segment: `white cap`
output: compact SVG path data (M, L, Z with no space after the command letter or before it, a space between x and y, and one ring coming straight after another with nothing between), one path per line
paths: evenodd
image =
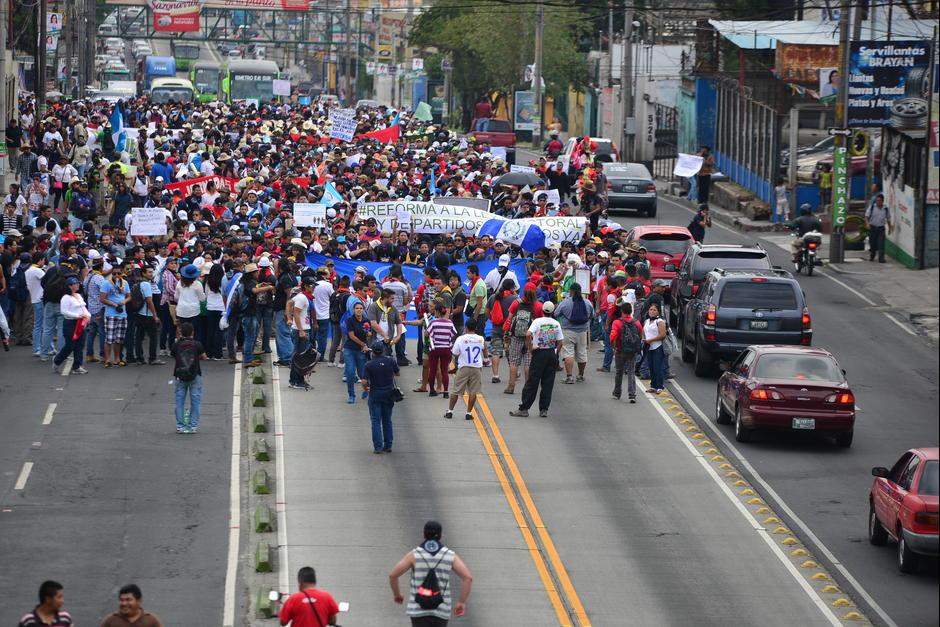
M181 210L177 212L177 215L178 219L183 220L188 220L188 215L186 211Z
M155 181L163 182L164 181L164 177L162 176L157 176L155 179Z
M101 258L101 253L97 250L92 248L88 252L88 259L91 260Z
M508 254L504 254L499 257L498 262L498 267L508 267L510 263L511 259Z
M337 213L336 210L331 207L327 209L326 214L328 219L332 219L335 218Z
M269 257L262 257L258 262L258 266L262 268L264 268L271 267L272 263Z
M549 315L553 313L555 309L554 303L550 301L546 301L542 306L542 310L544 315Z

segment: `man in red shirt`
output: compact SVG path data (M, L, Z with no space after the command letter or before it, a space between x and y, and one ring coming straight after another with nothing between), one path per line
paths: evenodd
M339 607L331 594L316 587L316 576L314 568L306 566L297 571L299 591L291 595L283 605L279 614L279 620L282 627L290 623L292 627L324 627L328 625L335 625Z

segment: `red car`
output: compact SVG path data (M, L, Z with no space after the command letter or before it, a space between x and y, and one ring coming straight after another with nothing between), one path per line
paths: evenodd
M899 571L906 573L916 572L920 555L936 557L940 552L938 501L938 465L938 447L912 449L903 454L890 470L883 467L872 468L874 479L869 495L870 505L868 532L871 544L880 546L885 544L889 536L898 541L897 558Z
M627 240L627 245L635 241L647 250L647 259L650 264L651 279L672 279L693 239L691 234L686 227L657 225L641 225L630 229Z
M748 442L755 428L822 433L833 436L838 447L848 447L852 444L855 419L855 398L838 363L828 351L817 347L785 345L753 345L744 350L720 378L718 383L716 407L716 421L720 424L735 423L735 439L740 442Z

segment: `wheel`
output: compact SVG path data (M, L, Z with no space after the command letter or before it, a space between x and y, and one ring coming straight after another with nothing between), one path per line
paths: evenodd
M682 339L684 336L684 325L685 321L680 308L680 312L676 316L677 320L675 328L677 339Z
M669 323L668 321L669 326L677 331L677 317L674 311L674 307L670 305L669 310Z
M870 503L870 508L868 524L868 536L870 544L877 546L882 546L886 544L888 538L888 534L878 519L874 507Z
M842 448L850 448L853 441L854 430L847 430L849 431L838 433L836 434L834 439L837 447Z
M735 416L734 420L735 426L735 437L736 441L743 443L749 442L751 440L752 430L744 426L741 416L740 408L738 406L735 411Z
M807 276L811 276L813 275L814 267L814 263L811 259L811 261L806 267L807 272Z
M657 208L655 204L652 208L646 210L645 213L646 216L652 218L656 217L657 213Z
M694 361L694 372L696 376L703 377L709 376L712 372L713 366L713 362L711 356L702 345L700 341L696 340L695 344Z
M918 555L910 550L906 542L903 530L899 524L898 535L898 547L897 552L898 567L901 572L909 574L916 572L918 563Z
M800 274L802 271L803 267L802 260L802 256L800 256L795 263L796 274Z
M731 424L731 416L724 408L721 400L720 385L716 393L716 408L715 413L716 419L716 423L721 424Z
M681 358L684 363L692 363L694 358L692 350L688 347L688 343L687 338L681 340Z

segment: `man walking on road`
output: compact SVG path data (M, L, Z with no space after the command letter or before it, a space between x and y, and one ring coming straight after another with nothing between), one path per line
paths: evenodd
M303 371L294 364L296 356L308 350L311 342L312 324L310 301L313 297L315 288L313 277L305 277L302 281L301 292L288 300L287 307L291 332L291 341L293 348L293 353L291 361L289 381L289 387L306 391L312 388L306 383Z
M465 420L473 420L472 412L476 402L477 395L481 392L482 384L482 369L488 356L484 338L476 333L477 325L477 318L467 318L465 325L465 333L457 338L451 350L453 357L453 365L450 372L456 374L448 402L448 409L445 413L445 418L449 419L453 418L453 410L461 396L466 392L468 396Z
M281 625L285 626L290 623L292 627L322 627L335 624L339 608L337 603L331 594L316 587L316 574L313 567L305 566L300 569L297 576L299 591L291 595L283 604L278 616Z
M119 590L119 611L105 618L99 627L162 627L160 620L154 615L144 610L141 605L142 591L136 584L127 584Z
M581 284L573 283L569 289L568 296L558 306L556 315L564 335L563 357L566 376L564 383L570 384L584 381L584 374L587 363L588 331L594 311L593 306L587 299L583 298ZM577 380L573 375L574 362L577 362Z
M451 614L452 601L450 580L453 572L461 579L461 591L459 599L453 607L453 614L458 617L464 616L473 581L471 572L456 553L441 543L442 527L440 523L432 520L425 523L422 544L407 553L393 568L388 577L395 604L403 604L405 600L400 591L398 579L408 570L412 570L406 613L411 619L412 627L446 627Z
M526 336L527 349L532 355L529 374L522 391L522 398L518 409L509 413L513 417L528 417L528 410L535 401L537 391L541 388L539 396L539 417L547 417L552 395L559 355L563 345L564 337L560 324L551 316L555 309L554 304L549 301L543 304L543 316L535 319L530 326Z
M874 261L877 252L879 263L885 263L885 251L886 229L889 233L893 231L893 225L889 208L885 205L883 193L878 193L875 197L874 201L865 212L865 225L869 232L869 261Z
M373 449L375 454L392 453L393 435L392 416L394 405L395 378L399 373L399 367L396 360L386 354L387 345L380 339L375 339L372 345L373 358L365 364L361 381L364 391L368 396L368 404L372 428Z
M69 613L62 609L64 602L63 585L55 581L47 580L42 583L39 589L39 603L33 610L22 617L19 623L19 627L70 627L74 624Z
M198 432L202 392L202 381L200 361L208 358L201 344L193 339L194 329L192 324L184 321L180 326L181 339L172 346L171 353L174 358L176 433L192 434ZM188 423L184 420L185 414L185 405L187 394L190 398L189 418Z

